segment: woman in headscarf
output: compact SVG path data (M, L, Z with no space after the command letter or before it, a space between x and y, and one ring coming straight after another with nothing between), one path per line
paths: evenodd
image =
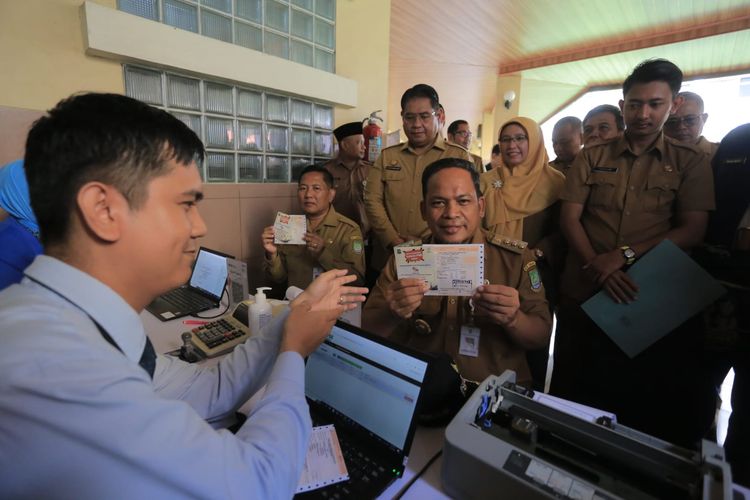
M559 228L559 198L565 183L564 175L550 166L539 125L532 118L516 117L504 123L500 129L498 140L500 148L500 166L481 175L481 189L485 199L485 217L482 223L487 230L512 242L525 242L534 252L550 306L554 308L556 301L557 277L564 261L565 243ZM547 362L547 349L527 352L528 359L536 389L543 389Z
M20 281L26 268L42 250L38 237L39 229L33 212L31 208L28 187L23 166L23 160L18 160L0 168L0 290Z

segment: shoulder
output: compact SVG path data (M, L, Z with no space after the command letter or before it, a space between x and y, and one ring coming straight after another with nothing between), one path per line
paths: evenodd
M487 234L487 243L491 246L506 252L522 256L528 247L528 243L522 240L511 238L497 234Z
M359 225L351 219L337 212L336 217L337 224L343 226L347 231L351 231L355 230L359 231Z
M386 147L381 150L381 154L383 154L387 153L392 154L400 152L403 148L405 143L402 142L397 144Z
M699 147L695 145L679 141L665 135L663 138L665 150L672 150L678 154L689 155L694 155L699 156L704 154Z

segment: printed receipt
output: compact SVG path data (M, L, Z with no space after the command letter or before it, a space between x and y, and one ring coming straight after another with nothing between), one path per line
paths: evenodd
M394 253L398 279L411 278L419 278L428 283L429 289L424 295L443 296L471 296L476 288L484 283L484 244L413 244L407 243L394 247Z
M317 489L332 484L344 481L349 479L348 473L340 447L334 425L327 425L313 428L308 448L304 467L296 493L300 493Z
M274 227L274 243L279 244L302 245L306 244L304 238L307 228L305 215L291 215L281 212L277 212Z

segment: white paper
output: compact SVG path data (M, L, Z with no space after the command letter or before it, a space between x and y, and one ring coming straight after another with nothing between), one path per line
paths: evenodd
M247 271L247 266L246 262L234 259L227 258L228 284L230 308L246 299L249 295Z
M533 399L550 407L589 422L596 423L596 420L601 417L609 417L613 422L617 421L616 414L578 403L553 396L539 392L535 392Z
M334 425L327 425L313 428L309 443L303 471L296 493L311 491L332 484L344 481L349 479L348 473L340 447Z
M274 244L305 245L304 237L307 228L305 215L291 215L281 212L277 212L274 227Z
M398 279L411 278L418 278L423 280L429 285L429 289L424 295L441 296L471 296L477 288L484 283L484 244L404 244L394 247L394 252Z

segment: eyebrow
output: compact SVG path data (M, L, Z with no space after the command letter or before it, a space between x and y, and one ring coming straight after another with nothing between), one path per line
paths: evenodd
M200 201L204 199L204 194L202 191L196 190L188 190L190 191L183 192L182 195L193 199L196 201Z

